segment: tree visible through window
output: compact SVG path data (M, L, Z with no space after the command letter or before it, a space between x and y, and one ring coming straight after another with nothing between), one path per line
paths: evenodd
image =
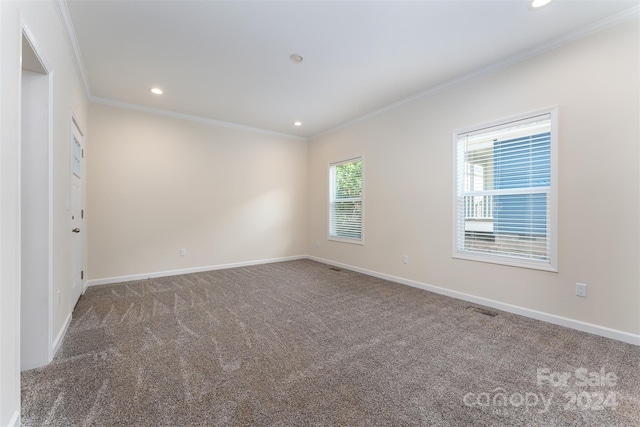
M454 133L455 152L454 165L456 169L454 257L543 269L556 270L555 227L555 190L552 158L555 151L555 110L546 110L524 118L510 119L494 125L482 125L472 130Z
M363 205L363 159L359 157L330 164L329 171L329 239L340 240L362 243Z

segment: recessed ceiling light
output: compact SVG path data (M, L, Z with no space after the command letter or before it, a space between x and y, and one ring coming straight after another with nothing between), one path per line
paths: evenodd
M534 8L539 8L544 6L550 3L553 0L533 0L531 4L531 7Z
M150 89L150 92L157 95L162 95L163 93L162 89L155 87Z
M296 126L302 126L302 122L298 121L297 121L293 123L295 127Z
M291 62L295 63L299 63L303 61L304 58L299 54L295 53L290 56L290 58Z

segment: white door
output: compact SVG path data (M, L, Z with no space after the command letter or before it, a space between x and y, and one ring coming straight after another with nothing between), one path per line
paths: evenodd
M71 225L70 229L71 235L71 310L75 306L82 292L84 279L83 268L83 237L84 233L83 220L83 188L82 184L83 168L83 161L82 134L74 122L72 126L71 155L71 174L70 205Z

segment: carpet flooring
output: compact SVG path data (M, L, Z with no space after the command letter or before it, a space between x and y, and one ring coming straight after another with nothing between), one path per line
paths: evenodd
M154 279L89 288L79 301L60 350L50 365L22 373L23 426L507 426L640 426L640 347L498 311L484 313L466 302L306 260L294 261Z

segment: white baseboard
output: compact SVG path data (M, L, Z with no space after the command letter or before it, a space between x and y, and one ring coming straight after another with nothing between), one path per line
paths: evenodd
M374 271L341 263L326 259L308 255L308 259L354 271L375 277L422 289L428 291L500 310L569 328L605 337L640 346L640 335L626 332L573 319L555 315L476 296L435 286Z
M53 345L52 354L52 358L54 357L59 349L61 344L68 329L70 325L72 318L72 313L68 313L67 318L66 318L63 326L54 340Z
M456 291L403 278L338 262L314 256L299 255L294 256L233 263L141 274L88 280L85 286L94 286L154 278L232 268L303 259L308 259L354 271L379 278L418 288L439 294L512 313L558 325L640 346L640 335L626 332L577 320L501 302ZM62 332L62 337L70 321L70 314ZM60 334L56 341L55 350L59 345Z
M19 410L15 412L8 424L8 427L19 427L21 424L20 416L20 412Z
M233 268L249 266L272 263L304 259L309 258L305 255L294 256L259 260L240 262L192 268L157 272L114 277L88 280L85 286L94 286L140 280L144 280L152 278L163 277L216 270Z

